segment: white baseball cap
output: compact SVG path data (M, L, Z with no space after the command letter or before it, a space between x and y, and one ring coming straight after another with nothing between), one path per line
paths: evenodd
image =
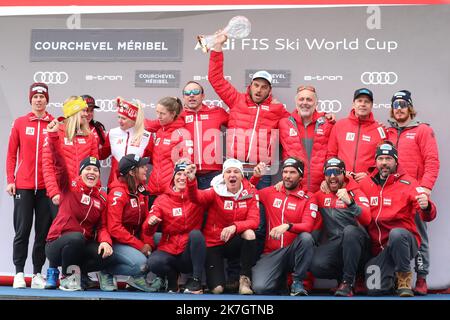
M270 73L264 70L260 70L262 71L258 71L253 74L252 81L258 78L262 78L268 81L271 86L272 84L272 77Z

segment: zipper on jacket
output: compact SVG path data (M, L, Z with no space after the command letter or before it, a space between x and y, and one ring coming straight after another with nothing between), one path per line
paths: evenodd
M384 250L384 248L381 242L381 230L378 224L378 219L382 209L382 195L384 187L384 184L383 187L381 189L379 196L379 208L377 216L375 219L375 223L377 227L379 234L378 240L380 245L381 249Z
M281 224L284 224L284 214L285 210L286 202L288 198L288 197L286 194L283 204L281 220ZM284 232L281 236L281 244L280 248L283 248L284 246Z
M356 173L356 165L358 149L359 141L361 124L359 121L358 127L357 142L356 140L355 154L353 166L353 170L352 171Z
M308 169L307 176L307 186L308 190L310 190L310 186L311 174L310 175L311 169L311 165L312 151L312 147L311 149L311 153L309 158L307 152L305 145L304 146L306 154L307 162L308 162L307 169ZM305 131L305 141L309 140L308 139L308 135L307 126L304 125ZM303 121L302 119L302 123L303 125Z
M201 151L199 150L203 149L199 146L201 146L200 141L200 134L198 126L198 114L196 111L195 118L195 128L197 136L197 147L199 159L198 164L199 162L199 171L203 170L202 169L202 162ZM195 160L194 158L194 162L195 164ZM194 147L195 149L195 146Z
M40 119L38 119L37 137L36 144L36 152L35 171L35 194L37 193L38 185L38 165L39 149L40 131Z
M259 116L260 109L260 105L257 105L257 112L254 125L253 128L250 140L249 148L248 153L246 159L246 161L249 161L252 145L253 140L257 124Z

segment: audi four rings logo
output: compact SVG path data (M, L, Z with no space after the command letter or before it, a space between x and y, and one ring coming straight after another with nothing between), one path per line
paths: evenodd
M117 111L116 100L106 99L97 99L95 100L96 104L100 109L99 111L106 112L115 112Z
M364 72L361 76L361 82L367 85L392 85L398 82L398 75L394 72Z
M336 113L342 110L342 105L340 101L336 100L319 100L317 108L318 113L319 112L332 113Z
M34 82L42 82L48 84L64 84L68 82L69 77L67 73L63 71L39 71L34 74Z

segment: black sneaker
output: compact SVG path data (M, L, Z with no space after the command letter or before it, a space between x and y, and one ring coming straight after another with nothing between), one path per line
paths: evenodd
M239 289L239 279L230 279L226 281L224 291L228 293L237 293Z
M336 291L334 295L336 296L347 297L352 297L353 295L353 290L352 286L349 282L345 281L343 281L339 286Z
M189 278L185 285L184 293L197 294L201 294L203 293L203 289L200 280L196 278Z

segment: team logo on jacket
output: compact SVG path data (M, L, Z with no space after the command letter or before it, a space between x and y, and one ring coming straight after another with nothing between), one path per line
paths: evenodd
M354 141L355 139L355 133L351 132L347 132L346 136L346 140L349 141Z
M287 209L292 210L296 210L296 204L294 203L288 203L287 208Z
M130 198L130 203L132 208L134 208L138 207L138 203L136 199L132 198L131 200Z
M244 201L240 201L242 202L238 202L238 208L247 208L247 203Z
M26 135L34 135L35 133L35 128L33 127L26 127Z
M304 197L305 195L304 191L302 190L301 190L297 192L297 195L301 197Z
M297 132L294 128L290 128L289 135L290 136L296 136L299 134Z
M185 118L185 123L192 123L193 121L193 115L187 115Z
M344 208L346 207L345 203L341 200L337 200L336 203L336 208Z
M157 138L155 142L155 146L158 146L160 142L160 138Z
M94 207L98 209L100 209L100 201L94 200L93 203L94 203Z
M81 144L86 144L86 142L85 138L78 138L78 143Z
M324 207L331 207L331 198L325 198L324 201Z
M386 206L391 206L392 200L389 198L384 198L383 201L383 205Z
M73 145L73 142L71 141L66 137L64 137L64 144L67 145Z
M269 106L263 105L261 107L262 110L269 111Z
M209 119L209 115L207 114L202 114L201 116L200 114L200 119L203 120L208 120Z
M318 205L314 203L311 203L310 206L310 210L317 211L318 211Z
M241 194L243 196L247 196L248 195L248 191L247 190L243 190ZM258 197L257 200L259 200Z
M378 206L378 197L371 197L370 200L370 205L373 206Z
M318 128L316 132L317 135L324 135L324 132L322 128Z
M170 145L171 141L170 139L164 139L163 142L164 145Z
M90 204L90 200L91 200L90 196L89 196L85 194L83 194L80 202L83 204L88 205Z
M368 142L372 141L371 140L371 136L363 135L362 136L362 140Z
M172 215L175 217L182 216L182 208L173 208L172 211Z
M416 135L416 133L407 133L406 136L407 140L408 139L414 140Z
M277 198L275 198L273 203L273 207L278 208L280 208L282 203L282 200Z
M224 203L224 209L227 210L233 210L233 201L227 200L225 200Z

